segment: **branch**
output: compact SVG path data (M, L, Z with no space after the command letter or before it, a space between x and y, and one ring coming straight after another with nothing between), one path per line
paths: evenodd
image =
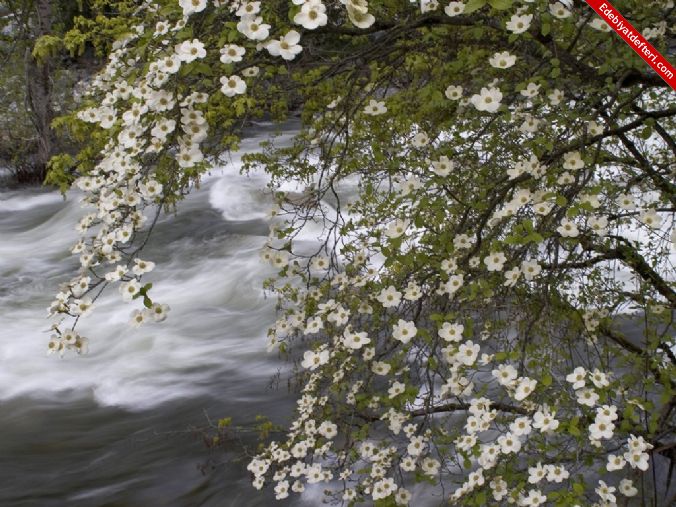
M633 248L625 244L620 244L616 248L612 248L599 244L594 244L585 237L581 237L581 244L585 249L608 255L612 255L634 270L645 281L651 283L656 290L670 302L672 308L676 308L676 292L671 288L669 283L662 278L658 273L654 271L641 255Z

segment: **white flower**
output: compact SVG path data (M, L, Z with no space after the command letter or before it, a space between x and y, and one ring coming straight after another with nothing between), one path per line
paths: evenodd
M385 289L382 289L378 296L376 298L377 302L378 300L384 308L394 307L398 305L401 301L402 293L396 290L394 286L390 286Z
M577 391L577 402L582 405L593 407L599 399L599 395L592 390L587 388L584 388Z
M506 25L506 29L516 34L525 32L530 26L533 17L534 16L530 14L526 15L520 15L515 14L511 18Z
M622 456L610 454L609 453L606 468L609 472L618 470L623 469L626 464L625 460Z
M514 396L514 400L520 401L526 398L532 393L535 388L537 384L537 380L531 379L527 377L522 377L517 380L516 389Z
M404 299L411 301L416 301L422 297L421 287L414 282L410 281L404 293Z
M549 10L551 14L555 17L560 19L564 19L571 16L571 12L560 2L558 2L549 5Z
M169 305L157 303L154 303L148 311L149 314L155 322L162 322L167 318L167 314L170 310Z
M536 204L535 205L534 203L533 208L536 214L541 215L546 215L550 213L554 206L554 204L549 202L541 202Z
M414 323L409 321L404 321L403 319L399 319L397 324L394 325L393 330L393 338L405 344L409 342L417 333L417 329Z
M576 237L579 235L579 231L575 223L565 217L561 222L561 225L556 229L559 234L563 237Z
M486 266L488 271L501 271L506 261L506 255L502 252L492 252L490 255L485 257L483 261Z
M547 408L543 408L542 410L538 410L533 416L533 427L540 430L542 433L546 433L554 431L558 428L559 424L558 420L554 418L555 413L550 413Z
M587 371L582 367L576 367L571 374L566 375L566 381L572 384L573 389L577 390L585 387Z
M231 76L223 76L219 79L222 85L221 92L228 97L232 97L236 95L243 94L246 92L247 86L245 82L237 75Z
M422 132L418 132L414 137L412 141L412 145L415 147L423 147L430 143L428 142L430 141L429 137L426 133Z
M456 357L459 362L467 366L472 366L476 361L476 359L480 350L480 346L478 344L474 344L471 340L460 345L457 352Z
M435 11L439 8L439 4L438 0L420 0L420 12L423 12L422 13Z
M442 283L439 288L437 292L440 294L446 294L451 295L458 291L463 285L463 275L452 275L447 282Z
M391 400L400 394L404 393L406 385L400 382L396 381L394 381L388 391L388 395Z
M591 230L597 235L601 237L605 236L607 232L608 221L607 217L603 216L590 216L588 222L588 224Z
M453 244L455 248L460 249L466 249L470 248L472 244L469 235L465 234L460 234L455 236L453 240Z
M536 484L546 477L547 471L542 465L540 461L533 467L529 467L528 470L529 476L527 481L531 484Z
M542 269L538 262L534 260L524 260L521 265L521 271L523 274L525 279L529 281L533 280L537 275L539 275Z
M455 164L446 156L442 156L436 161L432 161L433 172L438 175L444 177L449 175Z
M499 89L492 87L490 88L482 87L480 94L471 95L470 102L474 105L477 110L493 113L497 111L503 96Z
M407 447L407 451L410 456L420 456L425 449L426 443L425 445L425 440L423 436L414 436L410 438L410 442Z
M616 487L608 486L603 480L599 480L599 486L594 490L600 497L604 502L612 503L616 503L616 498L614 494Z
M147 314L145 311L135 310L131 314L130 324L134 327L137 328L147 321Z
M289 497L289 481L284 480L277 483L274 489L276 499L279 500Z
M145 273L147 273L153 270L155 266L155 263L137 258L134 260L135 264L131 271L136 275L139 276Z
M405 506L409 505L409 503L412 497L411 493L407 489L400 487L397 491L395 495L395 500L396 504L401 506Z
M605 32L609 32L611 28L610 27L602 18L598 17L594 17L594 18L589 24L589 26L597 30Z
M465 3L458 1L452 1L444 8L444 12L450 17L454 17L463 13L465 8Z
M207 5L207 0L179 0L179 5L183 10L183 15L188 16L194 13L200 12L204 10Z
M518 417L510 424L509 428L512 433L517 436L527 435L531 433L531 420L527 417Z
M372 496L373 500L378 500L383 499L388 497L397 490L397 486L393 478L383 478L373 484L372 489Z
M438 331L438 336L448 342L459 342L462 338L462 334L464 330L464 326L461 324L452 324L448 322L444 322L442 326Z
M140 291L141 287L140 283L135 279L128 282L122 283L120 286L119 291L122 296L124 301L128 302L132 300L135 295Z
M576 170L580 169L584 167L584 162L579 151L571 151L573 152L568 152L564 154L564 158L563 169Z
M520 91L520 94L525 97L530 98L534 97L534 96L538 95L540 87L540 85L532 82L528 84L526 88Z
M492 375L497 379L498 383L504 386L509 386L513 385L518 375L517 371L514 367L510 365L500 364L497 368L492 371Z
M385 231L386 236L390 238L396 238L400 236L405 232L409 225L409 220L403 220L397 219L389 225Z
M631 497L635 496L638 492L637 488L633 484L632 480L624 478L620 481L619 486L619 490L624 496Z
M554 89L547 96L549 100L551 105L555 106L560 104L564 97L564 92L558 89Z
M167 33L169 29L169 27L167 23L163 21L158 21L155 26L155 30L153 35L156 37L163 35Z
M497 443L500 445L501 451L504 454L517 453L521 448L521 443L518 437L510 433L501 436L497 439Z
M636 209L636 201L634 197L630 194L622 194L617 197L615 201L620 208L624 210L630 211Z
M608 439L612 438L615 426L613 423L601 420L602 421L597 421L589 426L588 430L590 435L590 439L595 440Z
M311 371L317 369L318 367L327 363L329 359L329 351L325 349L318 352L312 351L307 351L304 353L303 360L301 363L301 367L311 370Z
M642 212L639 218L641 222L642 222L647 226L653 229L659 229L662 221L661 215L658 215L655 209L649 209Z
M294 17L293 22L300 25L309 30L313 30L321 26L326 26L328 19L326 13L326 6L319 0L308 0L302 5L301 9Z
M251 66L246 68L241 71L243 76L248 77L254 77L258 75L260 70L259 67L255 66Z
M608 376L604 373L597 369L594 369L590 374L591 379L594 385L598 388L608 387L609 383ZM616 407L612 407L616 412ZM603 406L606 407L608 406Z
M260 10L260 1L255 1L253 2L245 2L239 7L235 13L235 15L239 17L250 16L257 14Z
M89 315L93 310L94 306L92 301L89 297L84 299L74 299L69 306L69 310L73 315L77 315L81 317L85 317Z
M458 100L462 98L463 88L460 86L450 85L446 88L445 92L445 96L450 100Z
M640 470L644 471L648 470L649 466L649 454L642 452L633 452L629 451L624 454L624 457L629 465L633 468L637 468Z
M603 127L597 123L598 122L591 120L593 121L588 121L586 124L588 133L592 136L594 136L599 135L603 133Z
M439 471L441 464L438 460L430 457L427 457L422 460L421 467L425 475L431 476L433 477L437 475Z
M185 41L175 47L175 51L180 60L187 63L194 61L194 60L204 58L206 55L205 45L197 39L193 39L192 41Z
M245 53L245 48L234 44L229 44L220 49L220 55L221 53L220 61L225 64L235 63L242 61L243 56Z
M286 60L293 60L302 50L302 46L297 43L300 41L300 34L294 30L290 30L289 32L278 40L273 40L266 45L266 48L272 56L280 56Z
M546 465L545 467L547 471L547 480L551 482L560 483L564 480L568 478L570 474L563 466L559 465Z
M80 297L89 289L89 285L91 281L90 277L81 277L75 284L71 286L71 291L74 297Z
M353 333L348 329L346 329L342 341L344 346L351 349L357 350L367 344L371 342L366 332Z
M493 497L498 502L502 500L508 493L508 486L507 482L502 479L502 478L498 476L489 483L489 485L492 491Z
M383 114L387 112L387 108L384 101L378 101L371 99L368 104L364 109L364 113L371 116L377 116Z
M368 5L366 0L347 0L347 10L350 21L358 28L369 28L375 21L375 17L368 12Z
M151 135L155 137L160 139L164 139L175 130L176 121L172 119L167 119L163 118L157 122L151 131Z
M199 148L199 146L194 144L190 144L192 145L182 146L176 158L180 167L184 168L188 168L193 167L197 164L203 161L203 154Z
M516 266L511 269L506 271L505 272L505 280L503 284L506 287L514 287L519 280L521 276L521 270Z
M390 372L391 368L391 365L385 362L375 361L372 365L371 369L375 374L380 375L386 375Z
M536 118L529 114L524 115L524 121L519 128L519 130L525 133L528 132L532 133L538 131L539 127L542 122L542 120Z
M355 499L357 494L355 490L353 489L346 489L343 494L342 499L348 502Z
M245 16L237 23L237 30L250 40L265 40L269 35L269 30L271 26L263 23L262 17L258 16Z
M510 68L515 64L516 60L516 56L512 55L507 51L503 51L494 54L489 60L490 65L495 68L504 69Z
M536 507L546 502L547 497L541 493L541 491L533 489L529 491L527 496L521 496L519 499L519 506L527 506Z

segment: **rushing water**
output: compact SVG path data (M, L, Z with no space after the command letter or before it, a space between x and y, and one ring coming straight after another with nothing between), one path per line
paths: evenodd
M221 449L211 454L192 427L206 427L207 420L232 415L236 424L251 425L258 413L288 420L294 401L285 388L270 389L270 379L285 364L265 351L267 328L274 319L274 301L266 299L260 284L269 271L259 261L258 252L267 235L266 210L271 206L262 192L265 181L241 177L236 156L226 168L215 172L179 206L178 214L162 217L143 256L158 263L148 280L155 281L154 298L172 307L168 321L136 329L127 325L133 305L124 304L114 288L98 300L92 317L83 319L79 330L92 340L88 356L47 357L45 353L49 324L45 311L59 285L76 274L76 261L68 251L76 239L74 225L83 212L77 194L70 194L65 202L58 193L35 189L0 192L0 506L252 506L273 504L271 491L257 493L251 488L245 461L237 461L239 448ZM291 502L295 505L315 505L320 502L313 491ZM242 150L252 150L266 133L262 130L258 137L249 138ZM201 470L211 457L217 466ZM254 436L244 444L254 445Z

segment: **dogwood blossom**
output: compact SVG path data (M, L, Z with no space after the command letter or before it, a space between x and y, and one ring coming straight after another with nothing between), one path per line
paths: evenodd
M516 34L522 33L528 30L532 21L533 17L531 14L523 15L514 14L511 18L506 24L506 29Z
M277 40L273 40L267 43L266 48L272 56L280 56L286 60L293 60L302 50L302 46L297 43L300 41L300 34L294 30L290 30L287 34Z
M483 87L480 93L472 95L470 102L474 105L477 110L492 113L496 112L500 106L503 96L500 90L494 87L489 88Z
M293 22L300 25L309 30L313 30L321 26L325 26L328 22L328 18L326 14L326 6L319 0L307 0L302 6L300 11L293 17Z
M223 76L219 79L222 85L220 89L222 93L228 97L232 97L236 95L245 94L247 87L246 82L236 75L231 76Z

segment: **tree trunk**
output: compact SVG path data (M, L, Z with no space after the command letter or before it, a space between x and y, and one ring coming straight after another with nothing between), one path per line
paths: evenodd
M35 172L34 178L42 181L46 174L47 164L55 150L56 141L51 125L54 115L52 105L52 94L51 65L48 57L42 61L38 61L31 55L31 49L27 47L25 57L26 78L27 94L27 108L37 133L37 149L33 165ZM51 32L52 17L51 0L36 0L36 21L32 39L36 40L40 37Z

